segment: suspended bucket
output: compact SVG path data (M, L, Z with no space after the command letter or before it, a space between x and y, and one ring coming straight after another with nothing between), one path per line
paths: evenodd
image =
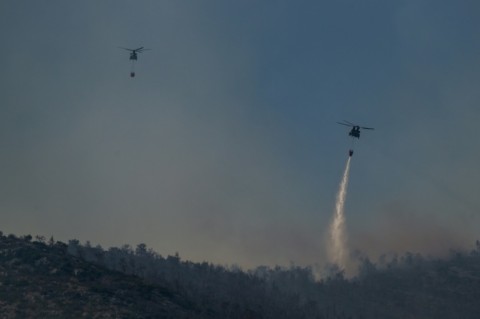
M135 60L132 60L131 63L131 68L130 77L133 77L131 78L135 77Z

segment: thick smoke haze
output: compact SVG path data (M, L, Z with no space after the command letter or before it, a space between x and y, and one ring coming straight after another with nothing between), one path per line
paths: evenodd
M196 2L114 1L70 3L63 1L4 1L0 3L1 66L0 81L0 229L7 233L52 235L59 240L77 239L104 246L145 243L162 254L180 253L181 258L252 267L261 264L311 264L327 262L324 240L344 163L350 144L346 129L334 123L344 119L377 129L364 134L356 145L347 205L349 234L356 249L372 255L407 250L441 255L453 247L470 248L478 237L479 144L477 135L480 76L479 1L356 1L327 2L225 3L218 1ZM138 57L135 79L130 78L129 53L117 47L151 47Z

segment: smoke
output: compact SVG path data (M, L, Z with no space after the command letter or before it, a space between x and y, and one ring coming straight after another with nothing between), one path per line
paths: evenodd
M347 237L345 223L346 221L344 213L344 207L346 198L350 165L351 157L349 155L336 199L335 210L333 218L330 225L328 246L327 249L329 261L344 270L347 268L349 256L348 257Z

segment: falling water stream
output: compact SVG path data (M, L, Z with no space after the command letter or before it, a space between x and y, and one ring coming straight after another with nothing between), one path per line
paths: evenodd
M348 265L348 260L349 256L347 244L347 237L346 230L344 208L346 198L351 158L349 155L336 198L335 211L330 225L329 234L329 246L327 250L329 255L329 261L333 264L335 264L342 269L346 269Z

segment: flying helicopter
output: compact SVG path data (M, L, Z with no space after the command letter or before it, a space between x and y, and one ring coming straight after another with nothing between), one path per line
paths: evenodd
M122 47L118 47L125 50L130 51L130 56L129 58L132 62L132 66L131 70L130 75L132 78L135 77L134 64L138 57L137 58L137 53L141 53L147 50L152 50L142 47L135 49L131 49Z
M352 137L352 139L356 138L359 139L360 137L360 129L370 130L374 130L374 128L368 127L363 127L345 120L342 121L344 122L337 122L338 124L346 126L352 127L348 135ZM350 149L349 152L349 153L350 158L353 154L353 149Z

